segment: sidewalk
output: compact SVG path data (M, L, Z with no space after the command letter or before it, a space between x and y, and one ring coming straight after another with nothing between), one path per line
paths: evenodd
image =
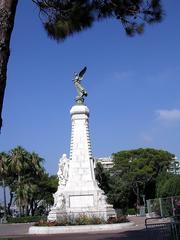
M128 216L129 221L131 221L135 223L135 225L131 227L135 230L140 229L138 230L143 229L145 229L145 221L146 217L136 216Z
M33 225L33 223L30 223L26 224L0 224L0 238L5 237L21 237L19 238L22 239L51 239L52 235L50 236L42 237L44 236L32 236L28 235L28 231L29 227ZM134 226L129 227L129 228L112 231L106 231L103 233L98 233L98 232L93 234L87 233L88 235L88 239L91 239L91 236L95 235L100 236L105 235L103 234L113 235L111 236L119 234L122 236L126 236L130 234L132 239L136 236L134 235L140 234L137 232L141 232L141 230L145 229L144 220L145 222L145 217L133 216L129 216L128 219L133 222L135 223ZM70 240L70 235L72 238L72 234L70 233L68 234L61 234L61 236L64 237L60 239L69 238ZM74 237L73 238L77 236L77 234L73 234ZM53 235L53 239L56 239L55 235ZM84 233L83 235L85 236L86 234ZM132 238L133 234L134 236L133 238ZM23 235L24 237L22 238L21 238ZM81 237L80 235L82 234L80 234L79 237ZM64 236L67 235L67 237ZM25 238L24 238L25 236L27 237Z
M26 223L28 224L21 223L17 223L15 224L0 224L0 237L7 236L15 236L26 235L28 232L29 227L33 225L32 223Z

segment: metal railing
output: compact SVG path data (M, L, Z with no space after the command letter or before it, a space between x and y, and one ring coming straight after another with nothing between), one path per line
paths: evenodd
M164 217L168 217L175 216L178 214L180 214L180 196L171 196L173 197L162 198L150 199L146 201L147 203L147 207L148 213L150 217L158 217L156 216Z
M180 240L180 221L178 221L175 219L166 218L156 217L152 217L154 218L149 218L145 219L145 223L147 234L147 239L150 240Z

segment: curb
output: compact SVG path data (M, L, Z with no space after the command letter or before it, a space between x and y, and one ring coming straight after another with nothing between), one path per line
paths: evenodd
M75 233L92 232L111 231L116 230L120 230L133 226L134 224L133 222L129 222L127 223L113 224L109 224L91 225L87 225L69 226L59 226L47 227L41 226L43 227L34 226L30 227L29 230L28 234L39 234L37 235L44 234L51 234L70 233Z

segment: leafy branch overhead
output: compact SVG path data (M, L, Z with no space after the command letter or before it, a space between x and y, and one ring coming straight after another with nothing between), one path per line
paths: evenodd
M95 21L98 21L106 19L117 19L122 25L128 35L132 36L136 33L142 33L144 29L144 26L147 22L148 24L160 22L162 18L163 13L161 5L161 0L88 0L32 0L38 7L41 20L50 38L54 39L57 41L62 41L67 37L91 27ZM0 35L0 131L2 126L2 116L3 102L6 84L7 74L7 66L10 54L10 44L11 34L13 29L16 12L16 7L19 0L0 0L0 24L1 28Z
M54 39L58 41L63 41L67 37L88 28L92 26L93 22L105 19L117 19L122 25L128 35L132 36L137 33L142 33L144 29L144 25L147 23L150 24L160 22L162 18L163 13L160 0L90 0L45 0L32 0L38 7L40 11L40 16L44 26L49 36Z

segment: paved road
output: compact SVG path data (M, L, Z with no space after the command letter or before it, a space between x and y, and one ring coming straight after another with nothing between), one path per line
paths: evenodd
M134 226L129 228L129 229L113 232L93 233L69 234L47 235L27 235L28 229L31 224L0 224L0 238L4 236L5 237L12 237L13 239L26 240L79 240L130 240L143 240L147 239L147 236L144 225L144 218L140 217L130 217L130 220L135 222Z
M67 234L49 235L43 235L37 236L39 235L23 236L12 236L12 239L21 240L73 240L71 239L76 240L143 240L147 239L147 235L145 230L137 230L135 231L117 232L116 233L112 232L104 233L94 233L72 234Z

